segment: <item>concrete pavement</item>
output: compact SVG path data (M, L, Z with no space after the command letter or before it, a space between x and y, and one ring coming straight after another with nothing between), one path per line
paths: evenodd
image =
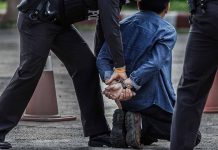
M79 118L75 121L48 123L26 122L22 121L7 136L7 140L13 144L13 150L83 150L99 150L103 149L108 150L112 148L91 148L87 147L88 138L84 138L81 126L80 118L80 114L74 88L71 80L67 73L67 72L62 63L58 60L56 56L52 55L52 59L54 72L59 111L61 115L75 115ZM9 81L19 63L19 37L15 28L10 30L0 30L0 93L1 93ZM203 116L201 128L202 134L202 143L195 149L202 150L218 150L218 114L204 114ZM178 40L173 52L173 84L176 90L176 88L181 74L185 47L187 39L187 34L178 34ZM116 106L113 102L105 98L105 104L106 116L110 125L111 125L112 114ZM144 149L151 150L167 150L169 147L169 141L161 141L150 146L145 147ZM83 31L82 35L86 40L91 47L93 47L93 41L94 31Z

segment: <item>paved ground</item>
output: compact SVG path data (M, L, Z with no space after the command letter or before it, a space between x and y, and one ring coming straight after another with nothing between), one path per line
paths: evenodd
M98 149L96 148L91 148L87 147L88 138L84 138L81 126L80 119L80 115L73 85L62 63L52 54L53 67L54 69L56 88L60 115L75 115L79 118L75 121L61 122L51 123L47 123L27 122L21 121L16 128L9 133L7 140L13 144L14 150L57 150L61 149L68 150L87 150ZM19 39L18 34L15 29L11 30L0 30L0 94L9 81L19 63ZM201 129L203 137L201 144L195 149L204 150L218 150L218 114L204 114L203 117ZM174 50L173 57L174 57L173 64L173 84L176 89L181 72L184 54L185 45L187 40L187 34L178 34L178 41ZM105 103L106 115L110 125L111 125L112 112L116 108L114 102L105 99ZM165 141L161 141L145 148L144 149L150 150L167 150L169 147L169 142ZM93 39L92 41L94 35L93 31L83 31L82 34L85 38L91 47L93 47ZM105 148L106 150L112 148ZM98 148L99 150L103 148Z

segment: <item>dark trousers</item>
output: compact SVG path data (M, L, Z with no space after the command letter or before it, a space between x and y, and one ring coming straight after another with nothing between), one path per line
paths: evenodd
M184 65L183 72L178 88L177 95L177 100L173 117L171 136L171 150L193 150L196 140L201 120L203 110L206 102L207 96L212 85L216 72L218 68L218 1L208 1L206 9L206 13L204 13L198 8L193 19L193 24L190 31L186 52Z
M40 78L50 50L52 50L62 62L63 62L72 78L75 88L81 112L81 118L85 136L89 136L104 133L110 131L104 115L104 109L103 100L100 87L98 74L95 63L95 58L90 49L78 32L73 26L65 27L56 24L48 23L44 23L37 20L34 21L29 19L26 14L20 13L18 20L18 27L20 34L20 63L18 68L10 82L0 97L0 140L4 140L5 136L12 128L16 126L22 115L33 93Z
M172 118L172 114L167 112L163 110L159 107L154 105L147 109L146 109L141 112L142 120L142 138L146 139L147 138L152 138L161 139L170 140L170 133Z

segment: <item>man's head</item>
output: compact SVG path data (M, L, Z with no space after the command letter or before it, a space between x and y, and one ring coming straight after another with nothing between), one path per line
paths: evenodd
M156 14L161 14L165 15L169 9L170 4L170 0L137 0L139 9L142 11L152 11L158 13Z

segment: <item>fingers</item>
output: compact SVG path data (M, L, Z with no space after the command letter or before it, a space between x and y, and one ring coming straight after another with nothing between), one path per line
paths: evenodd
M122 85L118 85L121 83L114 85L112 85L106 88L103 92L104 95L110 99L117 100L119 98L120 94L122 91Z
M126 91L126 95L125 99L129 99L132 98L133 95L131 90L127 88Z
M125 72L121 73L114 72L110 79L105 82L107 85L111 84L113 81L121 79L127 79L127 76Z
M105 82L108 86L110 84L117 78L117 74L115 73L114 72L110 79Z
M109 98L109 99L122 101L129 100L134 96L136 95L136 93L132 91L132 90L128 88L124 89L123 88L121 83L114 83L116 84L112 84L105 88L105 90L103 92L104 95Z
M122 90L122 91L119 96L118 100L120 101L124 100L125 93L124 95L125 91L126 90Z
M122 86L120 83L116 83L116 84L109 85L109 86L105 88L106 90L111 91L118 90L123 87Z
M135 97L135 92L131 91L131 89L126 88L128 89L123 89L122 93L120 94L119 99L121 101L130 100L134 95Z

